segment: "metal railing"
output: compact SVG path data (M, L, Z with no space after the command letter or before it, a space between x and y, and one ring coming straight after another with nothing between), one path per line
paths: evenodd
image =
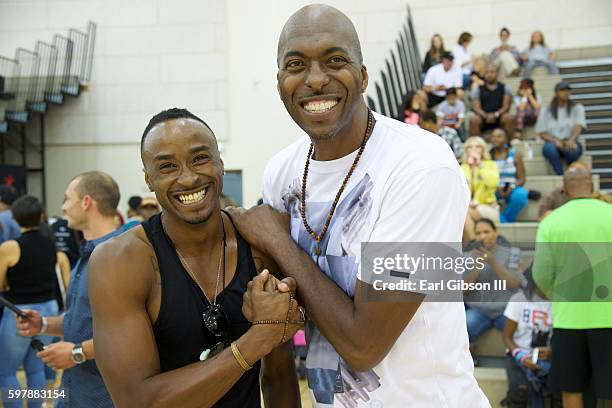
M374 83L375 96L366 96L367 104L374 110L384 115L400 119L403 113L402 108L404 98L411 91L415 91L421 88L421 61L409 6L407 6L407 18L395 42L395 49L391 48L389 52L389 57L385 59L385 65L381 73L381 80Z
M70 28L67 36L57 34L53 36L52 43L41 41L36 42L34 51L23 48L17 48L14 59L0 56L0 123L7 121L22 123L28 122L28 111L43 113L46 111L48 102L59 104L63 103L65 95L78 96L82 87L88 85L91 75L96 31L97 27L95 23L89 22L85 32ZM0 130L7 131L4 126Z

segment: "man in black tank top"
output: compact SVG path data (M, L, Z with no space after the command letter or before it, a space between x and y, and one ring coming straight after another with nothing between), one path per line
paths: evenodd
M91 257L89 286L93 315L97 362L116 407L178 406L183 407L260 407L259 371L261 367L262 390L266 406L291 407L300 405L300 397L290 345L287 341L301 325L302 315L294 296L295 282L291 280L278 281L266 271L258 274L260 268L274 269L269 259L250 247L237 232L229 215L221 211L219 201L222 185L223 165L213 131L199 118L183 109L170 109L153 117L142 135L141 150L146 183L155 193L163 212L97 248ZM251 288L252 324L242 315L243 297L248 284Z
M512 98L510 89L502 83L498 82L498 67L494 65L489 65L485 73L485 83L476 90L472 96L473 103L472 108L473 114L470 118L469 123L469 132L471 136L482 135L483 132L487 132L500 127L504 129L508 135L513 134L514 118L509 112L511 105Z

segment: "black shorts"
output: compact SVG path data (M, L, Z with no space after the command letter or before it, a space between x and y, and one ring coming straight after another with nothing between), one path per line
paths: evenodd
M571 329L562 329L554 328L551 343L552 352L551 379L553 390L575 393L587 391L589 383L593 384L597 398L607 400L612 399L612 328L575 330Z
M485 132L490 130L494 130L501 127L501 122L499 117L495 119L495 122L491 123L486 122L484 118L482 122L481 132Z

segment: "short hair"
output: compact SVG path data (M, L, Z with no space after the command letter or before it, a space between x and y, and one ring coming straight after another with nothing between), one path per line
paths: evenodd
M495 223L491 220L487 218L481 218L477 220L476 219L474 226L475 229L477 225L483 223L488 224L494 231L498 231L497 230Z
M510 32L508 28L506 27L502 27L500 30L499 34L501 35L502 32L506 32L509 36L510 34Z
M213 136L216 143L216 137L213 131L207 123L196 115L192 113L186 109L180 108L172 108L165 110L158 113L151 118L144 131L141 138L141 152L143 147L145 139L147 135L153 127L160 123L165 122L169 120L178 119L182 118L195 120L201 123L209 129Z
M457 91L455 87L451 87L446 90L446 96L455 95L457 95Z
M15 200L11 206L12 216L21 228L29 228L38 227L41 223L41 217L43 212L43 208L40 202L36 197L29 195L25 195Z
M131 196L128 201L128 206L131 210L136 211L140 208L140 205L142 201L142 197L138 196Z
M77 184L75 190L81 198L87 195L91 196L96 203L100 214L106 217L114 217L120 198L120 193L119 188L115 180L109 175L100 171L88 171L77 176L72 180L77 180Z
M18 196L17 192L11 187L3 184L1 185L0 186L0 201L8 206L11 206Z
M420 117L422 122L431 122L436 123L437 119L436 113L432 110L428 109L422 112Z
M471 33L467 32L462 32L464 33L461 33L458 39L458 43L459 45L463 45L463 43L468 42L472 40L473 36Z

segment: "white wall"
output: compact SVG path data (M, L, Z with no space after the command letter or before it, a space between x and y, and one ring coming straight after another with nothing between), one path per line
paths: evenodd
M84 29L88 20L98 23L95 56L89 91L76 98L69 98L64 106L53 106L47 114L47 165L48 209L51 214L58 214L65 188L72 177L81 172L94 169L106 171L118 181L122 195L121 209L126 210L125 202L130 195L147 193L142 176L139 152L139 142L143 130L152 115L168 107L186 107L205 118L222 140L227 137L227 59L225 2L215 0L76 0L66 1L46 0L0 1L0 54L12 56L17 46L33 48L36 40L51 41L54 32L65 34L70 27Z
M252 205L260 195L260 181L265 164L276 152L300 135L300 131L285 111L276 91L276 48L278 35L287 17L307 2L298 0L261 0L256 2L240 0L30 0L12 1L0 0L0 54L12 55L17 46L32 47L37 39L50 40L53 33L66 31L68 27L83 28L88 20L97 21L99 28L90 91L60 107L53 107L48 115L47 181L50 213L58 212L65 185L74 174L91 169L105 170L117 179L125 200L129 195L145 193L139 156L140 135L149 118L161 109L173 106L187 107L208 121L224 144L224 159L228 169L244 171L244 205ZM585 0L578 2L567 0L410 0L421 55L425 52L433 32L441 33L451 47L461 31L471 31L475 36L471 52L487 52L496 44L499 27L509 26L514 44L524 48L533 29L542 29L551 47L560 48L609 44L612 37L612 2L607 0ZM406 1L334 0L328 3L342 9L353 21L361 39L365 62L370 72L371 82L375 81L406 17Z

